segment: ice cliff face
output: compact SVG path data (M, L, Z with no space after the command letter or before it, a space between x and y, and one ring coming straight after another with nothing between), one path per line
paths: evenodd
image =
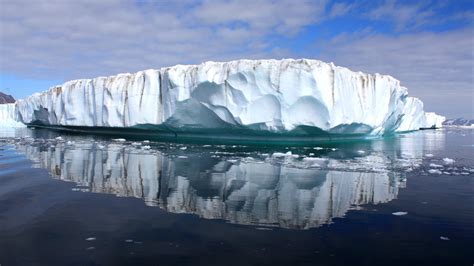
M358 133L377 135L390 132L416 130L421 127L440 126L444 118L424 112L422 103L418 99L407 97L407 89L400 86L400 82L392 77L378 74L370 75L314 60L286 60L242 60L227 62L207 62L200 65L182 65L154 70L141 71L134 74L121 74L114 76L70 81L42 93L35 94L17 103L21 120L26 123L41 123L47 125L105 127L130 127L144 125L153 125L172 130L194 130L211 129L221 131L228 131L244 129L265 130L273 132L300 132L302 128L317 128L328 132L345 134Z
M17 106L13 103L9 103L7 104L0 104L0 127L16 128L20 127L24 127L26 126L22 123L17 121L19 120L17 116L16 107Z

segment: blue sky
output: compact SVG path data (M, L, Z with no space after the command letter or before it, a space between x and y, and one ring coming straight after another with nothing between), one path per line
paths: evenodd
M21 98L71 79L88 78L179 64L195 64L210 60L221 61L244 58L311 58L327 61L359 71L392 75L408 88L410 95L420 97L425 103L425 109L443 114L449 117L474 117L474 1L356 1L302 0L206 0L198 1L90 0L54 0L44 1L22 0L0 0L0 90Z

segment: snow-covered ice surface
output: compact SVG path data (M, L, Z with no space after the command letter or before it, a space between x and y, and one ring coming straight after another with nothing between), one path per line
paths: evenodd
M59 126L104 127L142 127L174 132L192 132L237 133L241 135L251 131L310 135L321 134L321 130L336 134L380 135L393 132L417 130L422 127L440 126L445 117L423 111L423 104L419 99L408 97L407 89L401 86L399 81L390 76L377 74L373 75L361 73L320 61L303 59L297 60L285 59L281 60L240 60L228 62L208 62L198 65L179 65L155 70L151 69L131 74L121 74L114 76L69 81L42 93L38 93L17 102L19 115L23 122Z

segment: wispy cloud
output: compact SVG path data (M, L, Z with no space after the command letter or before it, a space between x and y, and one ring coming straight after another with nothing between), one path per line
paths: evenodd
M474 12L470 10L447 16L439 16L443 13L443 9L450 3L446 1L418 1L408 2L393 0L387 0L382 2L374 8L370 9L362 14L368 19L376 21L384 21L393 23L396 31L405 31L416 30L426 26L438 25L450 21L458 21L471 22L474 17Z

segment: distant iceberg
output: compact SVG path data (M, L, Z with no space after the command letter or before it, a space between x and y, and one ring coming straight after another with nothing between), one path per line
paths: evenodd
M421 100L407 96L407 89L401 86L399 81L390 76L377 74L373 75L350 71L346 68L315 60L299 59L278 60L241 60L226 62L208 62L198 65L182 65L113 76L70 81L17 102L18 119L26 124L31 124L68 127L135 128L153 129L176 134L184 133L234 134L238 135L267 133L294 136L311 136L321 134L377 136L396 132L417 130L424 127L441 127L444 117L425 112Z

